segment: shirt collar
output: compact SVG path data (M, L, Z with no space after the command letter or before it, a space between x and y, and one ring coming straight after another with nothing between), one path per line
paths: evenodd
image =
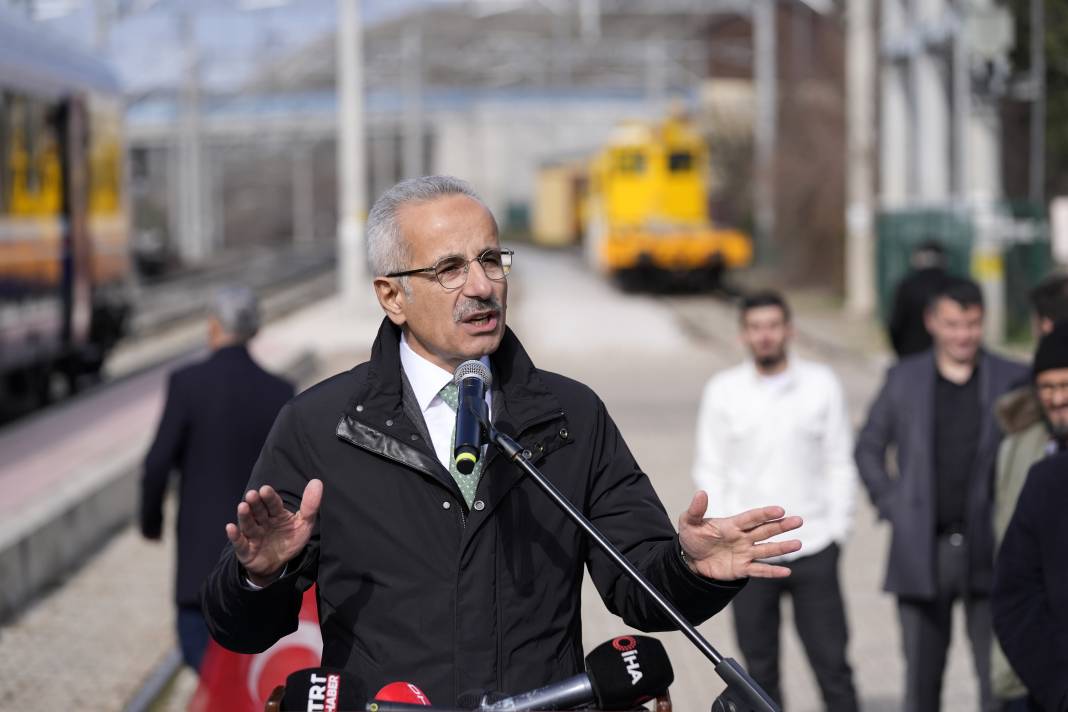
M413 350L408 343L406 336L402 331L400 338L400 359L402 368L411 386L421 411L425 413L444 386L452 380L453 374L428 360ZM488 356L482 356L480 360L488 369L490 365Z
M767 382L778 388L786 388L791 386L796 380L797 373L796 371L795 358L788 355L786 368L781 372L770 377L763 376L758 370L755 363L752 359L748 359L748 368L750 376L755 383Z

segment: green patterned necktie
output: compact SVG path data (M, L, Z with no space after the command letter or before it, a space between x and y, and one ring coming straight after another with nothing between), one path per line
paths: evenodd
M472 472L466 476L457 470L452 453L455 447L450 447L449 458L449 471L459 488L469 508L473 505L475 494L482 470L483 463L481 459L477 461ZM439 391L440 398L455 412L458 407L458 387L452 380ZM455 426L450 441L454 443L455 435Z

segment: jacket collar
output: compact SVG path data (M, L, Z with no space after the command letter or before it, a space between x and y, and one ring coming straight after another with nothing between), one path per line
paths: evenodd
M544 384L528 355L511 329L506 327L504 336L496 352L490 355L494 378L494 416L501 419L502 428L515 427L509 434L516 435L523 428L544 418L562 411L559 402ZM403 413L403 392L400 353L400 341L401 329L384 317L372 349L366 380L361 384L350 403L347 414L363 421L367 412L374 413L375 420Z
M385 318L373 346L365 378L357 387L352 400L337 426L336 434L340 439L421 472L452 492L459 502L464 500L452 477L433 454L422 418L409 385L409 396L405 399L405 377L401 368L399 352L400 329ZM555 450L573 442L566 434L566 416L557 398L546 386L514 334L507 328L500 346L491 357L495 378L493 400L493 422L498 429L512 436L528 448L535 461ZM478 487L486 508L478 523L464 528L464 541L469 542L523 476L519 468L494 465L498 449L491 444L487 451L485 474Z

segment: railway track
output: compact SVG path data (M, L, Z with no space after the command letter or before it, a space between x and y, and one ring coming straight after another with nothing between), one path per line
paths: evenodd
M334 246L330 244L278 249L259 249L226 255L210 267L135 287L135 310L131 322L131 332L109 355L99 380L81 383L75 394L54 387L52 401L42 406L30 402L5 404L0 411L0 433L17 423L49 416L71 403L97 394L117 383L161 365L187 358L203 346L204 323L214 289L223 285L239 282L253 289L260 296L265 324L335 291Z

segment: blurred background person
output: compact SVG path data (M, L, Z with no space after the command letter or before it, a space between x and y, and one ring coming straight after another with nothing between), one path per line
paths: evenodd
M991 515L994 465L1001 434L993 412L994 401L1020 381L1026 373L1024 367L982 349L984 307L980 288L968 279L949 279L928 307L925 324L933 339L933 349L905 358L890 369L859 436L856 451L858 471L881 518L891 523L892 536L884 589L897 596L906 667L905 710L913 712L939 711L943 672L952 629L953 603L963 601L983 710L992 709L989 662L992 637L989 604L993 559ZM890 474L888 453L896 447L896 474Z
M1037 416L1033 420L1017 421L1002 421L1006 435L999 449L996 476L994 522L996 547L1002 541L1031 467L1048 456L1063 451L1068 440L1068 323L1060 323L1042 338L1033 360L1031 390L1039 405ZM999 645L995 640L991 662L991 677L994 694L1008 712L1024 712L1040 709L1028 696L1027 690L1006 659Z
M1063 613L1068 594L1068 519L1064 515L1064 504L1068 499L1068 454L1061 453L1040 461L1031 468L1008 526L996 561L992 599L994 627L1012 668L1018 672L1029 692L1029 697L1018 703L1014 710L1043 710L1047 712L1063 712L1068 709L1068 624ZM1068 380L1059 379L1056 387L1063 393L1068 393Z
M1052 331L1055 324L1062 321L1068 321L1068 274L1061 272L1054 272L1042 279L1029 293L1029 300L1032 311L1032 331L1037 339Z
M708 516L718 516L773 497L804 517L805 527L798 535L803 549L776 560L791 570L790 577L777 580L751 580L732 602L736 635L750 673L773 698L782 703L779 666L780 600L785 593L792 598L796 627L816 677L826 709L836 712L858 709L851 667L846 656L848 629L838 573L839 551L849 532L855 500L856 472L851 456L852 434L840 383L829 367L790 356L787 350L793 335L789 306L779 294L770 291L753 294L742 300L740 312L740 337L752 359L715 375L705 387L698 417L694 481L709 494Z
M925 312L931 300L939 291L948 279L946 253L941 243L933 238L920 243L913 251L910 257L911 271L902 278L896 289L888 329L892 346L899 359L931 348L932 340L925 324Z
M210 637L199 606L199 587L214 566L226 541L225 528L230 512L242 498L251 470L279 410L295 394L293 384L262 369L249 354L248 343L260 326L258 302L250 289L235 286L220 289L215 295L208 325L208 342L212 353L206 360L175 371L169 378L164 409L156 436L144 460L140 517L141 532L147 539L160 539L163 525L163 504L171 471L179 472L179 506L177 520L177 567L175 587L178 636L184 662L197 671Z
M1037 341L1049 334L1057 323L1068 320L1068 274L1054 273L1046 276L1029 294L1032 332ZM996 413L1005 434L1014 434L1040 422L1045 416L1032 382L1028 380L997 400Z
M995 547L999 546L1014 510L1028 471L1034 463L1063 448L1063 441L1068 429L1062 394L1054 386L1064 375L1057 363L1057 343L1064 340L1065 326L1061 325L1068 317L1068 275L1054 273L1042 280L1030 293L1033 332L1041 339L1032 367L1031 380L999 398L995 410L1005 437L999 449L995 483L994 521ZM996 639L992 647L991 674L993 694L1009 710L1027 710L1029 703L1026 689L1007 661ZM1053 339L1052 332L1062 334Z

